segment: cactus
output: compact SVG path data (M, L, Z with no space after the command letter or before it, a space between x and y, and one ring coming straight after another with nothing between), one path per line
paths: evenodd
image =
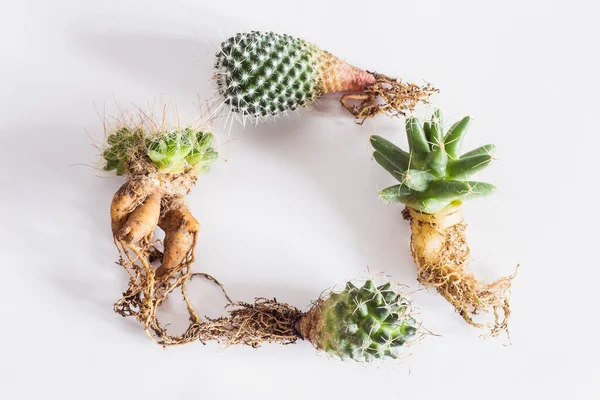
M406 130L408 138L409 152L404 151L380 136L371 136L371 143L375 150L373 157L379 164L401 183L380 191L380 196L385 200L402 203L411 208L427 214L433 214L448 206L456 206L467 200L490 195L495 191L495 186L483 182L469 181L470 176L487 167L493 159L494 145L489 144L468 152L461 154L460 150L462 139L468 127L470 120L468 116L455 123L444 135L442 127L441 111L436 110L430 120L422 124L417 118L406 118Z
M106 137L107 145L102 154L105 163L103 169L107 171L115 171L117 175L126 177L127 181L119 188L113 197L110 210L112 232L122 260L127 248L132 251L147 251L152 245L152 238L157 228L163 230L162 251L155 249L153 256L162 262L152 278L168 280L170 275L188 267L194 255L196 239L200 226L188 207L185 197L196 183L200 173L205 172L218 156L212 147L213 135L195 127L181 127L170 123L169 106L164 106L160 120L152 111L135 113L125 111L115 119L117 124L104 126L111 133ZM177 111L172 107L175 117Z
M406 207L403 216L411 223L411 252L418 269L418 280L423 285L433 287L450 302L467 323L488 330L493 337L507 329L510 310L508 299L513 276L501 278L488 285L477 280L468 268L470 252L465 235L466 225L463 221L461 209L464 201L492 194L496 190L492 184L469 180L473 174L486 168L493 159L494 146L489 144L461 154L461 143L470 121L468 116L456 122L444 135L440 110L436 110L430 120L422 124L415 118L408 118L406 122L409 150L405 151L379 136L371 136L374 160L401 183L382 190L378 195L385 200L403 203ZM494 322L475 322L474 315L491 311L494 315Z
M335 357L360 361L370 361L374 359L397 358L401 347L413 337L417 330L417 323L410 315L410 303L389 283L379 286L374 285L373 280L368 280L360 289L349 282L343 291L329 294L327 298L319 301L296 323L298 332L318 348Z
M254 31L248 33L240 33L224 41L216 55L215 76L219 94L232 111L241 116L243 120L260 121L307 105L326 93L345 91L363 92L359 95L348 95L342 98L342 104L358 118L364 119L381 112L402 113L413 108L418 101L425 101L435 90L428 85L422 88L415 85L405 84L395 79L359 69L306 41L289 35L270 32L265 33ZM346 100L356 99L362 101L359 107L347 105ZM380 95L388 103L384 105L375 105L375 99Z
M216 159L218 155L211 146L213 138L212 133L206 133L189 128L182 130L176 130L160 135L153 140L150 140L147 145L149 157L161 172L176 172L184 170L187 166L196 169L197 172L206 171L209 167Z
M205 172L216 159L218 155L211 146L214 135L190 127L155 133L148 136L142 128L121 127L107 137L109 147L103 152L105 163L103 169L107 171L114 171L120 176L129 173L134 163L144 160L147 156L154 166L163 174L170 174L179 173L191 168L197 173Z
M142 129L131 129L128 127L122 127L107 137L108 148L103 153L103 157L106 163L103 168L106 171L111 171L115 170L116 174L120 176L126 174L128 170L128 164L130 160L134 155L133 153L144 143L144 135Z

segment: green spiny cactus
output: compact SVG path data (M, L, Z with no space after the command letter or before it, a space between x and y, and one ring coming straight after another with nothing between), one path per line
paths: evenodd
M353 359L359 361L370 361L374 359L397 358L401 347L414 336L417 330L417 323L410 315L410 303L389 283L377 287L372 280L368 280L360 289L349 282L343 291L330 294L328 298L319 302L307 315L313 318L315 312L319 322L315 324L316 332L311 332L309 340L319 348L324 350L333 356L343 359Z
M143 130L139 128L135 129L131 129L127 127L123 127L108 136L107 140L109 147L102 153L106 163L103 169L106 171L110 171L115 170L117 175L123 175L127 173L127 166L130 159L133 155L132 152L135 152L140 146L144 144L144 135Z
M217 58L216 67L218 75L217 82L220 93L234 112L253 118L261 118L302 107L317 97L320 93L318 86L317 62L320 52L317 47L303 40L286 35L271 33L252 32L248 34L238 34L222 43Z
M117 175L126 175L129 171L129 164L147 156L161 173L174 173L181 172L187 167L192 167L199 173L207 170L216 159L218 155L211 146L213 138L212 134L190 128L174 130L155 134L149 139L142 128L136 128L122 127L107 137L109 147L102 153L106 163L103 169L107 171L115 170Z
M199 172L207 170L211 164L215 161L218 155L211 146L213 138L212 134L199 131L188 128L182 130L177 130L165 133L152 140L147 142L148 155L153 162L161 172L169 173L180 172L186 167L192 167Z
M215 76L219 94L232 111L246 120L259 121L277 116L289 110L295 110L312 102L323 94L342 91L362 91L375 84L377 79L374 74L355 67L327 52L307 41L284 34L252 31L248 33L240 33L228 39L222 43L216 55Z
M404 151L380 136L371 136L371 144L375 150L373 154L375 160L395 178L401 183L380 191L380 197L389 201L400 202L423 213L433 214L448 206L460 204L464 201L492 194L496 190L492 184L468 180L472 175L488 166L493 159L494 145L489 144L468 152L461 154L461 143L470 121L470 117L465 117L451 126L444 136L442 126L442 119L440 111L436 110L431 119L423 124L416 118L406 118L409 152Z

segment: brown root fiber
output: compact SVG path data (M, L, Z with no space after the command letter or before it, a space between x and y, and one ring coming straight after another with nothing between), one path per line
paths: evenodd
M412 255L418 269L418 280L422 285L435 288L455 309L467 323L489 331L489 335L496 336L504 331L508 332L508 323L510 315L509 299L512 280L517 273L488 284L478 281L468 267L470 252L465 236L466 227L459 208L435 214L424 214L408 207L403 213L404 218L410 221L412 233L411 242ZM480 313L485 313L493 311L494 322L477 323L473 318Z
M196 172L190 169L178 174L161 174L145 155L131 157L128 166L128 181L115 193L111 206L111 223L114 241L120 255L118 262L130 276L129 285L122 298L115 303L114 311L124 317L133 317L140 322L151 339L164 346L180 345L195 341L206 342L212 340L227 344L243 344L256 347L265 342L293 343L299 338L293 325L302 313L297 308L272 300L258 297L253 304L232 301L218 281L208 274L191 274L190 267L195 257L195 247L200 225L189 209L185 197L197 180ZM195 276L201 276L219 285L228 301L228 315L218 319L200 318L188 300L186 284ZM189 314L190 324L182 335L169 334L157 317L157 310L173 291L181 289ZM164 242L153 240L153 233L158 226L165 232Z
M166 279L157 280L149 260L154 259L159 260L162 256L155 242L148 241L139 246L115 241L121 257L118 262L130 275L129 287L121 299L116 302L114 308L115 312L124 317L133 317L142 323L149 337L157 343L163 346L181 345L197 341L204 343L214 341L228 345L241 344L257 347L264 342L286 344L295 343L299 337L294 328L294 323L302 314L297 308L272 300L258 297L254 303L236 302L232 301L221 284L214 278L207 274L190 272L190 266L194 259L193 246L180 264ZM187 283L193 278L198 276L209 280L219 286L228 301L229 315L218 319L201 318L190 303L187 293ZM188 309L190 324L182 335L171 335L158 320L157 311L170 293L180 288Z
M371 73L376 79L374 84L369 85L366 89L359 93L353 93L345 94L340 100L344 108L353 114L358 123L362 124L366 119L382 113L392 116L404 116L407 112L412 112L418 103L428 104L430 96L435 93L440 92L428 83L423 86L406 83L400 80L376 73Z

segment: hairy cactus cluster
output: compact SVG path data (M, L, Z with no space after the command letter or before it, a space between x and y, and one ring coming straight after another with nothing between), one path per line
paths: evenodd
M108 136L107 140L109 147L102 153L106 163L104 167L106 171L115 171L117 175L124 175L130 172L131 164L148 158L154 166L162 173L178 173L188 169L193 169L196 173L205 172L216 159L218 155L212 148L213 134L190 128L178 129L147 135L142 128L135 128L123 127Z
M374 359L397 358L401 347L415 335L417 330L417 323L410 315L410 302L389 283L377 286L369 279L360 289L349 282L343 291L331 294L325 300L321 300L305 316L302 321L311 321L310 323L300 322L299 333L318 347L333 356L343 359L353 359L357 361L370 361Z
M183 170L187 167L191 167L200 172L205 170L216 160L218 155L211 146L214 135L189 128L183 130L176 130L165 133L152 140L147 143L148 155L158 169L164 172L179 172Z
M493 194L495 186L483 182L469 181L470 176L487 167L493 159L494 145L489 144L461 154L461 143L470 121L468 116L457 122L444 134L442 126L442 119L440 111L436 110L430 120L422 124L417 118L407 118L406 126L409 148L408 153L380 136L371 136L371 142L374 149L374 159L401 183L380 191L380 197L389 201L400 202L411 208L427 214L433 214L448 206L459 205L464 201Z
M218 90L224 101L236 113L245 119L260 120L302 107L313 101L322 94L344 90L362 90L367 83L374 83L375 79L371 74L353 67L329 53L306 41L286 34L268 33L253 31L249 33L240 33L223 42L216 56L216 79Z
M128 127L122 127L108 136L107 140L108 146L103 153L103 157L106 163L103 168L106 171L115 171L118 176L125 175L128 171L128 163L133 158L144 143L144 133L141 128L131 129Z

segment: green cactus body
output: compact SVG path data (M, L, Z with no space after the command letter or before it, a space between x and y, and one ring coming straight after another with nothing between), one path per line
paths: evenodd
M115 171L117 175L124 175L127 173L129 160L133 157L135 152L144 144L144 134L142 129L131 129L127 127L123 127L108 136L107 140L108 146L103 153L103 157L106 163L103 168L106 171Z
M405 151L380 136L371 136L371 142L374 149L374 159L401 183L382 190L379 195L386 200L401 203L422 213L433 214L447 207L458 206L464 201L492 194L495 190L494 185L469 180L473 174L486 168L493 159L494 145L487 145L461 155L460 144L469 124L470 118L466 117L456 123L444 134L442 127L441 113L437 109L431 119L423 124L415 118L407 118L406 123L409 151Z
M132 163L150 161L162 174L176 174L190 169L197 173L206 171L219 155L212 147L213 135L193 128L175 129L147 136L141 128L131 129L127 127L123 127L111 134L107 139L109 146L103 153L106 163L103 170L110 171L114 170L119 175L124 175L130 172Z
M152 140L148 141L147 145L149 157L161 172L170 173L182 172L185 168L190 167L199 172L206 170L216 159L218 155L211 146L213 139L213 135L189 128L182 130L178 130L167 132Z
M407 343L417 332L417 323L410 315L410 303L389 283L377 286L369 279L360 289L349 282L343 291L331 294L325 299L320 301L306 314L300 319L297 329L304 338L310 341L317 347L336 357L361 361L370 361L374 359L397 358L401 347Z
M279 115L289 110L294 110L312 102L325 93L344 91L361 91L376 80L372 74L352 66L309 42L285 34L253 32L236 34L222 43L216 57L216 80L219 93L227 105L245 120L260 120Z

